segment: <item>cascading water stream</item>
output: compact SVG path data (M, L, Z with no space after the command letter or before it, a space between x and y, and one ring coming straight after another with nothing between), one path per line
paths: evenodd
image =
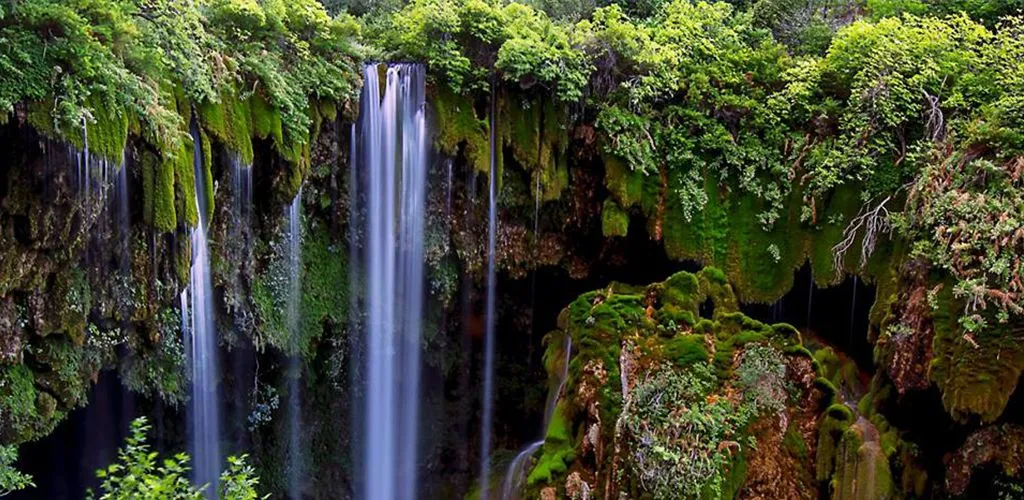
M450 219L452 211L452 200L453 178L453 160L449 158L445 160L446 174L446 199L445 212L446 220L450 222Z
M216 497L217 482L221 463L220 442L220 422L217 371L217 346L212 299L212 288L206 232L208 218L205 179L201 139L197 124L193 122L191 130L194 147L193 153L196 200L198 211L198 225L190 230L192 257L189 286L181 296L183 333L190 358L192 390L189 405L189 435L190 449L193 459L193 478L196 485L208 485L206 492L207 497Z
M288 487L289 497L293 499L301 499L301 485L300 481L303 459L300 434L301 414L301 376L300 333L301 318L300 314L301 284L301 208L302 188L285 211L288 222L288 252L289 290L286 315L291 344L290 348L291 354L288 360L287 378L288 382Z
M480 498L485 500L489 497L491 436L493 412L494 359L496 300L495 252L496 242L497 194L497 160L496 143L497 109L492 87L489 116L490 117L489 192L488 253L486 303L486 329L484 347L484 380L483 384L480 455Z
M530 369L533 369L534 337L534 326L536 303L537 270L536 268L531 272L530 295L530 326L528 335L527 364ZM538 171L535 177L534 196L533 233L534 242L533 257L535 262L539 262L540 247L539 216L541 201L541 192L540 175Z
M566 343L564 347L563 369L554 391L549 394L546 404L541 436L539 440L531 443L516 456L507 469L502 486L502 500L517 500L529 469L530 460L535 452L545 443L544 436L551 421L556 407L567 380L572 348L572 338L566 335Z
M812 313L813 298L815 287L813 275L809 279L808 295L807 306L806 327L810 329Z
M243 162L239 157L235 156L230 159L230 175L232 186L232 211L233 223L230 229L232 240L231 244L238 247L241 255L249 257L252 222L252 195L253 191L252 178L252 166ZM243 267L248 258L244 258L239 261L236 279L240 280L243 273Z
M422 65L398 64L387 68L385 93L381 101L377 65L367 65L361 102L359 161L356 166L362 171L366 195L367 211L365 262L367 317L365 357L365 400L361 498L406 500L417 498L417 479L420 357L424 285L424 229L426 217L426 181L427 161L424 71Z

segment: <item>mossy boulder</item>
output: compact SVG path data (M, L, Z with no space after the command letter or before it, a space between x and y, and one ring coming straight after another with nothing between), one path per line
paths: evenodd
M670 482L700 498L731 496L742 488L748 472L746 443L759 439L748 430L756 417L784 410L789 394L789 360L801 359L806 372L794 392L806 395L810 416L815 414L813 358L801 345L800 334L789 325L766 325L739 313L737 298L721 270L709 268L697 273L678 272L663 282L640 288L613 283L606 288L583 294L560 314L559 331L551 334L550 339L571 337L573 348L566 385L537 460L529 476L531 492L550 487L560 489L571 473L573 485L584 480L593 491L662 498ZM646 421L650 439L666 439L664 419L688 419L687 414L704 420L699 427L682 426L688 438L665 441L664 454L648 456L635 424ZM806 469L801 477L813 478L807 448L783 446L783 433L778 431L775 452L793 455L787 466ZM686 470L674 468L671 453L677 447L706 447L712 462L688 460ZM761 454L758 468L772 460ZM658 391L672 392L648 401ZM653 467L661 471L657 477L648 475Z

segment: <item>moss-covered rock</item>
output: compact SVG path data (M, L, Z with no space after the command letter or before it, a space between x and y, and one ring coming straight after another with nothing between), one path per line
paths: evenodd
M948 412L957 420L964 421L976 417L985 422L992 422L1001 415L1018 384L1024 365L1024 324L1014 320L1003 323L991 317L988 327L973 335L965 333L958 320L964 305L953 297L953 291L949 285L944 285L933 294L932 319L935 331L933 344L934 358L930 366L929 377L936 383L943 394L942 400Z
M629 225L629 214L619 207L613 200L610 199L605 201L602 211L602 234L606 237L620 237L624 236L628 233Z
M771 465L782 454L794 477L813 478L807 448L782 446L784 432L773 426L772 455L756 454L756 468L750 469L747 443L769 435L750 435L749 425L762 414L769 422L774 411L784 411L790 388L807 402L811 428L818 412L814 391L814 364L808 351L801 348L800 334L788 325L765 325L740 314L736 298L722 271L710 267L698 273L680 272L659 283L637 288L618 284L580 296L561 314L558 334L571 336L573 351L566 388L529 481L533 491L560 486L572 472L574 490L583 480L593 492L664 498L670 483L677 494L687 487L690 495L705 498L731 497L744 486L750 470L755 470L760 491L768 487ZM690 415L705 423L695 427L677 422L685 435L680 442L663 434L675 421L686 422ZM795 491L807 488L795 479L777 487ZM798 360L804 368L790 372L786 360ZM671 457L678 452L690 457L677 465ZM638 435L640 422L646 422L647 437ZM665 439L664 448L642 443ZM644 399L661 391L671 392L650 400ZM704 306L709 301L714 307L713 313ZM680 445L691 451L675 450Z

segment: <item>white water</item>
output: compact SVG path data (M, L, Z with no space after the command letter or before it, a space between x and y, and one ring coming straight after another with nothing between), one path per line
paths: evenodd
M68 145L67 150L68 155L75 165L74 179L76 192L84 201L85 216L91 220L101 212L93 212L93 201L99 202L95 205L102 208L109 200L107 195L112 186L115 190L114 201L119 205L109 207L109 215L117 219L112 222L120 223L127 218L127 180L123 151L119 162L115 162L103 156L90 152L87 127L83 119L82 128L83 149L79 150L72 146ZM113 221L106 220L102 223L108 224Z
M496 102L492 94L489 116L490 120L490 157L489 180L489 211L487 285L486 306L486 331L484 351L484 375L481 429L480 458L480 498L485 500L489 497L490 479L490 461L492 421L493 416L494 353L496 310L495 304L496 296L495 256L496 238L497 187L496 127L497 123Z
M216 497L217 482L221 465L220 437L219 392L217 385L217 345L212 298L212 288L206 232L208 218L203 158L198 127L194 122L191 129L194 146L193 152L196 200L199 217L198 225L191 229L192 258L188 291L182 295L182 316L183 332L189 355L192 387L189 405L189 436L190 450L193 460L193 479L196 485L209 485L206 491L207 497Z
M231 159L231 172L234 212L238 219L237 227L247 227L251 217L252 191L253 189L252 182L252 170L251 165L246 164L236 157Z
M813 297L815 286L813 277L813 273L809 281L807 309L806 327L810 328L812 313Z
M301 318L300 314L301 286L301 206L302 188L285 211L288 222L288 252L289 288L286 316L291 342L291 356L288 362L288 442L289 446L288 465L288 485L289 497L293 499L301 499L301 475L303 458L300 434L301 414L301 377L300 332Z
M450 224L450 220L452 209L452 198L453 176L453 160L449 158L445 160L446 174L446 200L445 211L446 219Z
M544 436L552 418L557 404L567 380L572 348L572 338L566 335L566 343L564 347L564 355L563 368L555 390L549 394L546 404L543 425L540 439L530 444L518 454L510 464L506 472L502 487L502 500L516 500L520 498L520 493L524 482L529 472L530 460L534 454L544 443Z
M367 65L361 105L359 159L356 167L363 171L367 208L365 271L367 282L366 378L364 435L362 445L362 498L407 500L417 498L417 480L420 356L424 284L424 228L426 216L426 182L427 160L424 77L422 65L400 64L388 67L385 94L380 100L377 65Z
M250 251L252 220L252 195L253 191L252 178L252 166L244 163L236 156L230 159L231 168L230 173L232 187L231 191L232 203L232 215L234 219L230 229L232 241L231 245L239 250L238 255L242 256L237 264L238 270L235 280L240 280L243 273L243 268L251 258Z

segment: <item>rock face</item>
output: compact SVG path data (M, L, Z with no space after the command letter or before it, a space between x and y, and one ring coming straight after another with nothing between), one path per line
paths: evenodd
M584 494L599 498L631 497L780 498L817 498L814 461L821 410L833 397L817 387L818 365L803 346L799 333L788 325L766 325L738 312L734 292L720 271L710 268L695 274L683 272L645 288L616 284L581 296L566 309L557 336L569 335L580 348L572 360L567 395L549 428L541 455L528 479L538 493L554 487L572 499ZM713 312L706 312L705 303L713 305Z
M508 120L499 124L504 149L496 261L507 293L503 316L518 327L531 328L532 304L520 285L541 271L576 285L641 271L661 279L683 259L722 267L675 275L644 288L616 284L585 294L565 309L550 346L567 334L578 347L567 388L528 480L531 494L575 498L609 498L626 495L768 498L811 498L821 493L847 499L970 491L985 463L1012 463L989 423L1020 418L1014 397L1024 360L1024 332L1019 321L987 317L991 328L966 336L957 321L964 307L950 284L893 242L882 242L863 268L832 260L830 250L839 237L839 226L810 227L800 221L798 199L770 233L760 230L749 198L708 183L709 211L685 225L676 202L661 203L669 179L638 174L597 149L592 124L551 127L568 119L548 103L518 110L516 91L499 95ZM186 397L178 299L188 267L187 213L174 171L134 135L126 141L129 223L126 233L114 225L110 182L81 187L75 150L39 136L28 124L13 120L0 127L0 141L9 144L0 175L0 441L18 443L46 436L71 411L84 403L99 371L117 369L126 388L176 406ZM305 223L301 353L318 382L302 405L317 444L315 492L348 482L349 467L330 458L347 454L347 442L331 438L340 423L350 420L348 331L352 318L348 239L362 237L347 230L348 127L326 113L301 169L280 156L271 140L251 139L253 202L246 220L236 219L231 163L240 157L213 136L203 154L215 208L210 234L222 350L242 366L224 370L240 435L247 435L268 488L279 487L271 472L281 470L273 406L283 374L278 357L288 339L283 314L280 207L303 185ZM473 145L488 134L486 121L473 116L473 99L431 88L432 108L440 122L435 145L451 158L452 173L434 168L428 205L427 266L433 316L426 363L436 378L455 385L472 363L460 348L472 337L477 291L485 263L483 182ZM855 273L878 289L868 333L875 346L876 373L853 384L848 361L832 368L821 349L812 354L793 327L761 323L740 312L740 302L774 302L792 288L793 270L809 261L816 284L829 285L845 272ZM473 418L469 403L431 400L432 456L454 455L464 437L448 420ZM955 422L948 430L980 438L936 451L915 435L919 399L938 394L928 410L948 413ZM856 193L841 190L817 205L822 220L848 220L858 209ZM160 206L177 214L169 228L161 226ZM779 261L768 261L761 253L778 244ZM936 463L943 452L960 456L948 466ZM247 371L253 359L262 367L259 377ZM458 469L438 459L431 470Z

